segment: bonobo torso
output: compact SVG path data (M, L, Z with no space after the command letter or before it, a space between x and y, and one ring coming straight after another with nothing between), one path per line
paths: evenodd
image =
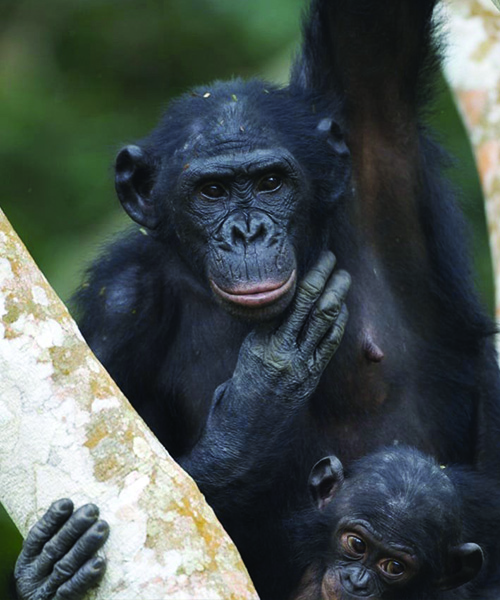
M326 451L337 454L345 464L370 452L382 445L407 444L418 448L444 462L470 462L472 439L474 392L446 377L446 372L439 372L439 380L432 377L433 368L424 331L417 330L428 320L422 309L413 322L399 310L382 278L379 284L373 284L373 269L349 264L350 270L355 272L347 303L350 317L341 345L326 369L306 413L298 413L296 437L303 437L311 461ZM197 441L211 405L214 390L232 376L242 342L255 325L234 318L215 303L209 290L203 290L197 284L183 289L181 299L172 290L167 307L176 306L162 367L158 369L151 399L141 394L140 412L174 457L186 454ZM454 422L455 437L450 432L445 438L439 433L447 429L447 403L439 394L440 385L449 393L453 387L457 403L462 405L460 423ZM169 267L178 279L180 269L185 271L184 286L189 279L189 268L173 255ZM423 393L432 397L432 419L428 411L423 412L418 399ZM165 295L169 295L169 271L165 275ZM472 368L461 356L464 371ZM162 406L163 421L158 419L158 406ZM254 402L266 402L266 397L256 397ZM380 297L368 290L380 290Z

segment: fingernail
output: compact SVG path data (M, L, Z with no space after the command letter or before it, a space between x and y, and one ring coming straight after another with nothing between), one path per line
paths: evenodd
M97 506L93 504L88 504L83 507L83 511L86 517L90 517L89 518L98 516L99 512L99 510Z

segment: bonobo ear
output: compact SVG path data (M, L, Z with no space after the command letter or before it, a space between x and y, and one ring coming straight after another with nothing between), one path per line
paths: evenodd
M481 547L474 543L467 543L451 548L449 555L449 562L448 571L446 575L438 581L438 587L442 590L451 590L467 583L473 579L480 572L483 562L484 556Z
M309 487L311 495L319 510L323 510L330 502L342 486L344 479L344 473L342 464L336 456L328 456L317 462L312 469L309 478Z
M340 126L332 118L324 118L319 123L317 127L318 133L326 138L327 143L334 149L336 153L343 157L348 157L350 153Z
M155 204L151 198L151 192L156 174L156 168L153 161L141 147L134 145L129 145L122 149L118 154L115 165L115 187L122 206L129 216L138 223L149 229L154 229L158 226L159 220Z

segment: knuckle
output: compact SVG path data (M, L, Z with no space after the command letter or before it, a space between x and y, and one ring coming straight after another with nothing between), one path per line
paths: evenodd
M333 313L337 315L340 311L341 306L342 302L342 298L340 294L339 294L335 291L333 291L330 296L329 301L328 309L327 310L328 314L333 314Z
M314 376L316 370L317 364L316 358L314 355L310 357L309 358L306 362L307 372L308 370L309 375Z
M15 581L21 581L30 568L31 566L29 562L25 562L23 559L22 553L17 561L15 565L13 574Z
M35 541L42 540L48 537L52 534L52 528L49 522L43 516L31 530L27 538Z
M323 288L322 282L311 278L312 279L304 280L300 286L300 291L304 296L314 298L318 296L321 292Z
M67 582L58 590L57 595L53 600L71 600L76 597L74 587L76 587L69 582Z
M288 358L281 353L276 353L276 352L266 356L265 364L267 368L282 375L287 373L290 369L290 362Z
M318 308L316 311L315 316L315 320L321 324L327 324L331 322L334 316L334 315L331 309L322 309Z
M275 348L267 353L264 358L263 365L264 369L269 373L271 373L278 377L278 379L285 379L293 370L293 358L291 352L285 352L280 349Z
M324 301L318 303L317 312L321 316L326 320L331 321L337 318L340 312L341 308L342 301L339 295L332 291Z
M57 551L56 544L53 542L49 542L44 546L43 553L45 557L52 561L55 561L57 557Z
M67 579L73 575L73 571L69 567L69 566L61 561L58 561L54 566L52 574L59 581L63 581Z

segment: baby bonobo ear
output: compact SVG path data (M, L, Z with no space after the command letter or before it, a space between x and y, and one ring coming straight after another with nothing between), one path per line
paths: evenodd
M342 486L344 479L344 473L342 464L336 456L329 456L323 458L315 464L311 471L309 478L309 486L310 492L315 503L319 510L323 510L330 502Z
M479 545L472 543L465 543L450 549L448 559L448 567L446 575L438 581L438 587L442 590L450 590L461 586L467 583L477 576L482 566L484 558L483 552Z

